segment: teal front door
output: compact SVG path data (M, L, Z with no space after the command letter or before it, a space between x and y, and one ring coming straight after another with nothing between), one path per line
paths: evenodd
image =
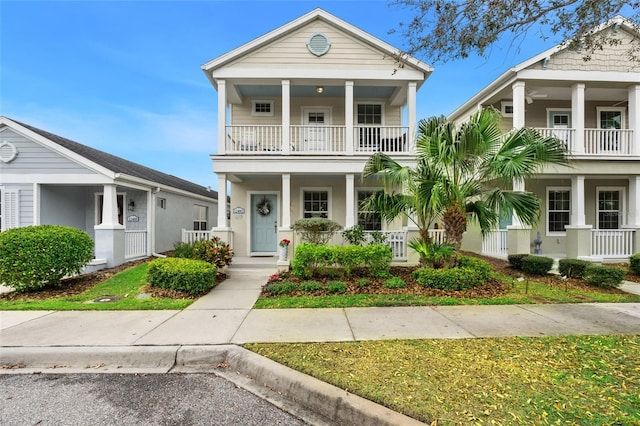
M277 211L277 196L274 194L253 194L251 197L251 253L275 253L277 250L277 220L278 216Z

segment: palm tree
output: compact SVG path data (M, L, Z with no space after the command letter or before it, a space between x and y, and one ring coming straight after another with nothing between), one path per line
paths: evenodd
M534 130L526 128L514 130L503 136L499 128L501 113L494 108L487 108L476 113L465 123L457 125L443 117L433 117L419 122L416 146L417 156L415 166L403 166L384 153L376 153L368 159L363 172L363 178L380 177L385 186L385 190L374 193L366 202L365 209L378 211L386 221L405 216L417 225L421 242L430 243L428 229L434 221L443 221L447 241L459 249L468 220L477 221L483 235L496 227L501 216L505 217L515 212L524 225L533 225L538 220L541 202L533 193L501 189L512 188L513 182L530 178L547 165L568 165L565 146L557 138L544 137ZM399 188L403 189L398 194L391 191Z

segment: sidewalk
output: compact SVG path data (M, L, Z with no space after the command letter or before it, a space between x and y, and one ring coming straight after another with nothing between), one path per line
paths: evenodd
M236 345L252 342L301 342L406 339L605 334L640 334L640 303L474 306L251 310L264 284L277 267L268 259L238 259L228 271L228 279L183 311L0 311L0 373L41 371L56 372L163 372L184 371L215 372L292 412L309 410L331 420L325 423L308 414L297 413L314 424L410 424L409 420L391 411L241 349ZM625 283L624 290L640 294L640 284ZM332 417L344 413L358 413L358 420ZM299 399L308 394L314 394L306 402ZM220 370L219 365L231 366L231 370ZM339 404L349 404L348 410Z

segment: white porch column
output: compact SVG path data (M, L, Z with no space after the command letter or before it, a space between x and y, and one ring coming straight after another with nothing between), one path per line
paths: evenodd
M522 81L517 81L512 85L513 97L513 129L519 129L525 127L525 83Z
M408 131L407 136L409 152L414 154L416 145L415 143L417 123L417 111L416 98L417 86L416 82L409 82L407 89L407 119Z
M285 155L289 155L291 151L290 138L290 80L282 80L282 149L282 153Z
M584 186L585 176L573 176L571 179L571 213L570 224L574 226L585 226L585 193Z
M106 259L108 268L124 263L125 257L125 227L118 222L117 191L116 184L106 184L103 188L102 222L94 227L95 241L95 253L96 259Z
M629 207L628 211L627 226L635 228L640 228L640 176L630 176L629 179Z
M629 118L629 129L632 129L633 133L631 143L631 154L635 156L640 156L640 85L635 85L628 88Z
M227 187L226 174L222 173L218 173L218 205L217 224L215 228L221 230L228 230L227 221L227 198L228 196L227 191Z
M524 192L525 190L525 184L523 180L515 179L513 181L513 191L516 192ZM517 227L522 227L522 224L519 217L518 216L515 212L513 212L512 217L512 226Z
M346 136L345 134L346 151L347 155L354 155L354 94L353 96L354 88L354 81L345 81L345 126Z
M218 112L218 155L224 155L226 152L226 109L227 105L226 82L225 80L217 80L218 88L218 100L217 104Z
M573 154L579 155L585 153L585 87L585 83L575 83L572 87L571 110L572 108L571 127L575 129L575 133L571 150Z
M116 185L111 184L103 186L103 191L102 221L96 228L114 229L123 228L125 227L119 223L118 217L117 194L117 190Z
M284 230L289 230L291 226L291 185L290 183L291 179L291 175L287 173L282 174L282 209L281 228Z
M345 225L345 229L351 228L356 224L355 217L355 195L354 174L345 174L346 182L346 208Z

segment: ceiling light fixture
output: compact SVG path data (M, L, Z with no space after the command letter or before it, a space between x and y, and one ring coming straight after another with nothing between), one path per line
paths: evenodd
M316 92L319 94L322 94L324 90L325 89L321 86L317 86L316 88Z

